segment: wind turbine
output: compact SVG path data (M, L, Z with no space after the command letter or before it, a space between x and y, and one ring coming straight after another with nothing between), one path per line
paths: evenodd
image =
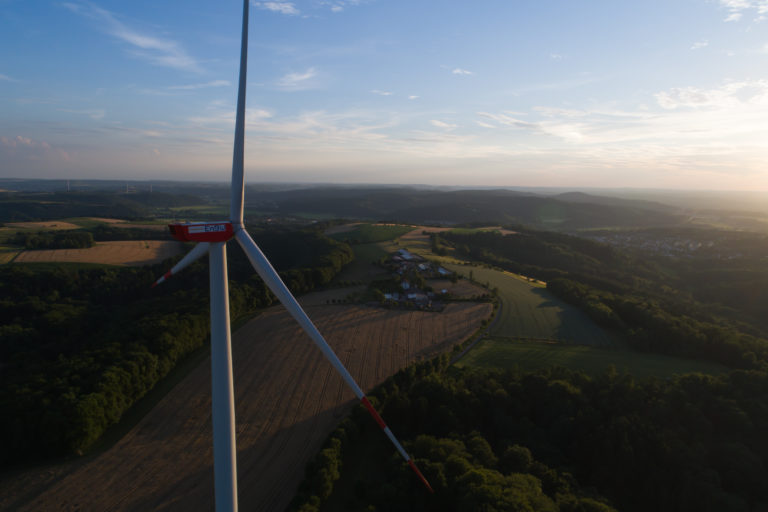
M171 233L177 240L199 242L181 261L152 285L158 285L207 253L209 258L213 433L215 502L217 511L237 511L237 500L235 418L226 253L226 243L234 238L239 243L260 277L331 363L426 487L432 492L431 486L366 397L362 390L341 362L281 279L266 257L244 228L243 217L244 195L244 144L249 0L243 0L241 50L231 188L230 221L174 224L169 225Z

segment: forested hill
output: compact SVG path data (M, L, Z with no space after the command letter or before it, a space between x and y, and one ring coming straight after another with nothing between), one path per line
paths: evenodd
M113 192L55 192L51 193L0 193L0 222L17 222L51 220L72 217L105 217L127 219L140 219L152 216L157 208L167 208L175 206L192 206L205 204L204 200L196 196L165 193L151 193L145 192L128 194Z
M447 366L448 357L413 366L392 377L370 395L433 486L434 494L428 493L403 461L385 444L380 431L361 407L335 431L308 470L308 476L290 510L300 512L347 510L458 512L471 511L623 512L747 512L768 510L765 430L768 423L768 409L763 398L768 390L768 374L757 371L738 371L716 377L694 374L667 379L642 381L611 371L594 376L557 367L531 374L514 371L473 371Z
M549 196L502 189L484 190L442 190L407 187L356 187L322 186L286 189L263 186L246 187L246 215L301 216L318 216L449 225L474 223L507 224L520 224L538 228L567 231L590 228L669 226L680 223L684 218L678 209L655 202L621 199L574 193ZM229 202L229 190L222 185L195 186L181 184L174 189L166 184L151 193L148 188L129 192L113 190L96 191L92 190L29 192L0 192L0 222L31 221L93 216L129 219L145 218L159 215L175 217L180 207L189 207L184 216L201 217L206 215L198 206L223 207Z
M404 188L387 188L344 189L331 187L279 192L260 193L252 192L250 197L262 206L283 214L305 213L417 223L461 224L466 223L516 223L548 229L570 230L602 226L634 226L667 225L677 223L682 219L674 209L650 202L618 200L607 201L593 196L577 201L569 196L562 199L505 190L489 190L441 191ZM595 202L588 202L593 197Z

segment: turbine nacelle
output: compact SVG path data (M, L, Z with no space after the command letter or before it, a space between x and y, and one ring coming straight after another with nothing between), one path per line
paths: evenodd
M205 222L183 223L169 224L169 228L172 235L175 239L184 242L207 242L212 243L229 241L234 235L234 231L233 224L229 221L218 221L216 222Z

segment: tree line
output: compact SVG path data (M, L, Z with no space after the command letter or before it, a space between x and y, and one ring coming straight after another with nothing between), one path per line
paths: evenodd
M7 240L9 244L23 247L28 250L51 249L69 249L88 248L93 246L94 242L94 238L91 233L83 231L68 230L66 231L50 231L46 232L42 231L34 233L28 232L18 232Z

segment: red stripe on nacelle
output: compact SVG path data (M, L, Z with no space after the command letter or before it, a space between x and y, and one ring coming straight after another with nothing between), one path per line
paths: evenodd
M378 413L373 407L366 397L364 396L361 401L361 402L366 408L371 415L382 429L388 428L385 423Z
M199 223L171 224L168 226L173 237L182 242L208 242L212 243L219 242L225 242L231 239L235 233L232 224L228 221L221 222Z

